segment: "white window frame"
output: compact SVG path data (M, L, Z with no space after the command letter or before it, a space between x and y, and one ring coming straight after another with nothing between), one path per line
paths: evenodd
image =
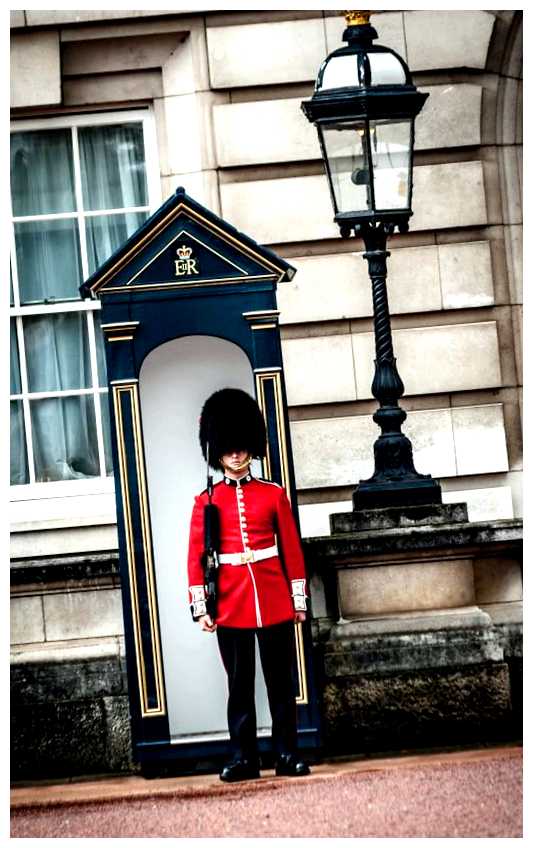
M94 316L101 308L100 301L91 299L58 301L48 304L20 305L16 262L12 262L14 305L9 308L10 318L15 318L19 355L21 393L10 395L10 400L21 400L23 404L25 433L30 482L26 484L14 484L10 486L10 501L28 501L27 521L40 521L38 502L44 499L89 495L108 494L114 491L114 477L106 476L104 460L101 403L107 403L108 388L98 385ZM100 476L81 480L35 482L29 401L45 397L78 396L89 395L94 396L98 448L100 460ZM85 389L51 392L29 393L22 323L23 316L59 313L86 312L88 320L88 338L93 386ZM62 128L71 128L73 142L76 211L51 215L40 215L11 218L11 251L15 253L14 223L21 221L60 219L74 219L78 221L83 280L89 278L89 271L85 227L81 225L81 218L123 213L123 210L99 210L95 212L84 212L81 200L81 177L79 165L78 128L86 126L99 126L126 122L143 124L148 201L148 206L128 209L129 212L146 211L149 217L161 205L161 186L159 170L159 159L154 112L150 105L140 109L114 110L110 112L90 112L56 117L15 120L10 123L13 132L35 131Z

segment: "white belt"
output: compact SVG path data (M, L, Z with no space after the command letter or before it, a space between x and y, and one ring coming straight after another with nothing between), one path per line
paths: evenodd
M245 551L245 552L229 554L220 554L218 558L220 564L240 565L258 561L273 557L278 555L278 550L277 545L273 545L273 546L263 549Z

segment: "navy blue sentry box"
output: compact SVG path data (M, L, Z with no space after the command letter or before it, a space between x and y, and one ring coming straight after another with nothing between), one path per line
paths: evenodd
M150 354L168 342L200 336L216 344L231 343L245 362L250 386L264 414L267 425L268 451L262 475L285 486L298 519L275 286L294 277L295 269L269 249L264 248L189 197L181 187L79 288L83 297L98 297L101 302L101 319L105 342L117 514L128 683L134 759L145 764L180 763L216 758L227 751L225 734L214 727L187 729L186 711L178 705L170 717L168 687L175 652L176 661L192 648L192 622L170 646L165 641L165 622L161 617L161 573L159 569L152 516L157 499L150 490L149 434L139 387L140 370ZM299 747L309 750L319 747L319 717L312 671L310 626L296 625L295 681L298 707ZM177 572L187 564L176 562L176 607L188 605ZM270 738L265 734L259 738L260 750L269 751ZM188 362L177 357L171 367L178 373ZM199 454L198 442L190 438L189 454ZM171 419L160 426L173 427Z

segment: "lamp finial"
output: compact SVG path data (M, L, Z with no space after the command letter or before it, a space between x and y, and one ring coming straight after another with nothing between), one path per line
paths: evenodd
M368 24L372 12L368 10L363 11L343 11L346 20L347 26L355 26L364 25Z

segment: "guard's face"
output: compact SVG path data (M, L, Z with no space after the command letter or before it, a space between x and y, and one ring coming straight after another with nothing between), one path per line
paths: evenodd
M231 452L223 455L222 454L221 461L224 467L233 471L239 471L245 466L250 456L248 450L235 450Z

